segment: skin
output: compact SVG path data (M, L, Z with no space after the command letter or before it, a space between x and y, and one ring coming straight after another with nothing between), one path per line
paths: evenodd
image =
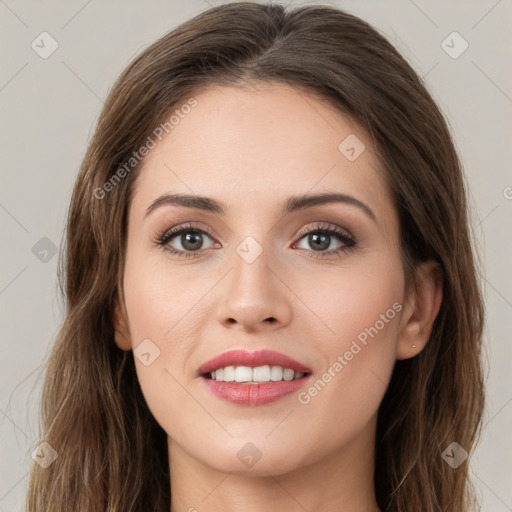
M148 154L137 180L129 213L124 292L115 309L116 344L123 350L132 350L148 338L161 352L147 367L135 356L138 379L150 410L168 436L172 497L171 512L246 511L377 512L373 476L377 411L391 377L395 361L415 356L425 347L441 303L441 287L429 262L417 268L423 282L416 292L407 293L399 248L399 219L381 175L370 140L362 130L328 104L283 84L261 85L254 87L213 86L195 96L199 104ZM210 393L196 373L200 365L222 352L239 347L252 351L266 348L287 354L314 370L306 390L346 352L358 335L376 322L395 302L403 307L306 405L299 402L296 393L264 406L252 407L228 404ZM211 229L215 236L203 235L199 256L188 258L172 255L153 241L163 232L190 222L200 229ZM330 191L348 194L365 203L375 213L376 223L357 206L337 202L283 215L280 210L288 196ZM314 231L319 223L344 229L356 239L356 246L344 252L325 256L300 230ZM163 193L185 193L211 197L226 204L225 215L173 205L161 206L145 217L147 207ZM337 148L349 134L355 134L367 147L357 159L351 162ZM250 235L264 251L250 264L236 252L237 246ZM262 455L251 468L241 463L236 453L250 441ZM168 243L177 250L187 251L179 234ZM333 236L327 238L328 252L344 245Z

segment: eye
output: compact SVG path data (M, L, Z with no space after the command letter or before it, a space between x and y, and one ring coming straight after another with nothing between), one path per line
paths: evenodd
M301 242L304 238L304 243L314 248L311 255L313 257L325 257L342 253L354 247L356 243L354 237L344 230L335 226L317 225L315 228L303 231L299 235ZM341 247L336 248L332 248L332 244L336 239L341 243ZM304 249L302 246L298 248ZM306 251L309 247L305 247ZM330 246L331 250L327 250ZM316 252L318 254L312 254Z
M157 245L165 247L167 251L174 255L188 257L196 257L201 250L210 248L214 245L213 241L208 247L204 247L205 236L211 240L211 235L206 231L189 224L190 225L181 226L167 231L157 237L156 241ZM177 249L170 244L174 244L178 246Z

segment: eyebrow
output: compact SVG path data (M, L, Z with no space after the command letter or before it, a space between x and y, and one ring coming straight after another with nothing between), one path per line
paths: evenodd
M371 219L378 224L377 219L373 211L364 203L352 196L340 193L330 192L312 195L307 194L290 197L284 204L282 210L282 214L287 214L320 205L332 203L342 203L354 206L360 209ZM211 212L217 214L224 215L226 211L226 206L222 203L212 198L187 194L170 194L166 193L154 200L145 212L145 218L156 209L165 205L176 205Z

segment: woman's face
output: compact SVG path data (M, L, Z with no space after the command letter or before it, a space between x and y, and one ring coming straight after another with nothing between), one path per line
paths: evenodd
M124 282L126 317L117 310L117 344L124 350L133 349L141 389L154 418L168 434L170 450L220 471L255 474L279 474L344 455L348 465L372 454L376 415L397 358L413 356L400 335L406 309L403 272L398 243L399 227L397 213L380 174L370 141L362 130L326 104L285 85L266 85L254 90L217 86L195 96L195 107L182 109L169 134L149 152L137 181L130 209ZM213 367L229 369L214 375L229 382L216 381L201 374L209 360L234 349L248 352L240 358L213 362ZM210 198L186 206L161 198L167 194ZM293 359L294 363L265 355L251 359L252 352L270 350ZM306 200L321 194L339 194L340 201ZM181 234L168 233L184 228Z

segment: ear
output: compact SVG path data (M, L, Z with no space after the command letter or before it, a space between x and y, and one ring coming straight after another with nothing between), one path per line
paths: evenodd
M115 341L118 347L122 350L127 351L132 349L132 344L128 326L126 310L120 306L119 299L116 299L114 307L114 314L113 323L115 331Z
M442 278L439 266L435 261L429 261L419 265L416 270L418 277L419 284L417 289L411 289L402 317L396 355L396 359L407 359L415 356L424 349L430 337L433 324L439 311L442 300Z

